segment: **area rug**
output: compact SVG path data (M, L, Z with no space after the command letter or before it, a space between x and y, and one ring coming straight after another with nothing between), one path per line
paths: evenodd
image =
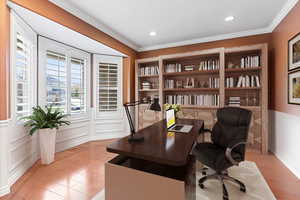
M245 184L247 188L247 194L240 191L238 186L230 182L225 182L229 195L229 200L276 200L276 199L265 180L254 162L244 161L246 162L241 163L239 167L230 167L229 172L230 176L237 178ZM220 183L216 180L210 180L206 182L204 191L197 186L196 193L196 200L222 200L222 188ZM103 190L97 194L92 200L105 200L105 191ZM199 180L202 176L201 172L197 170L197 180Z

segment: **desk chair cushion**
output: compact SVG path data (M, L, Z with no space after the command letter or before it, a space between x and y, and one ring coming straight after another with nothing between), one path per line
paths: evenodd
M213 169L218 172L222 172L223 170L228 168L232 166L232 163L228 160L226 159L225 154L226 149L211 143L200 143L196 145L196 146L193 153L196 157L196 159L201 161L201 163ZM243 160L243 156L240 153L236 152L232 152L232 156L236 161L240 162Z

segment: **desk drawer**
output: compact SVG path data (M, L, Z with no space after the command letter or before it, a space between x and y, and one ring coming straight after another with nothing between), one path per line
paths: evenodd
M105 164L105 200L164 200L168 199L177 200L195 200L195 184L195 159L191 156L187 165L182 167L173 167L157 164L142 160L131 159L126 157L118 156Z

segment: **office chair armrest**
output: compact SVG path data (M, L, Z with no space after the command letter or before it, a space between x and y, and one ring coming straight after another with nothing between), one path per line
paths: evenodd
M225 154L226 158L234 165L238 165L239 163L238 161L234 160L231 153L233 149L237 147L238 146L242 145L246 145L248 143L246 142L240 142L235 144L231 147L227 147Z

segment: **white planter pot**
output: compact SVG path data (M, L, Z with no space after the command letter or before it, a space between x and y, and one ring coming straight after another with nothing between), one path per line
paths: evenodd
M56 138L56 134L57 130L55 129L40 129L39 131L40 149L41 163L47 165L53 162L54 160L55 148Z

